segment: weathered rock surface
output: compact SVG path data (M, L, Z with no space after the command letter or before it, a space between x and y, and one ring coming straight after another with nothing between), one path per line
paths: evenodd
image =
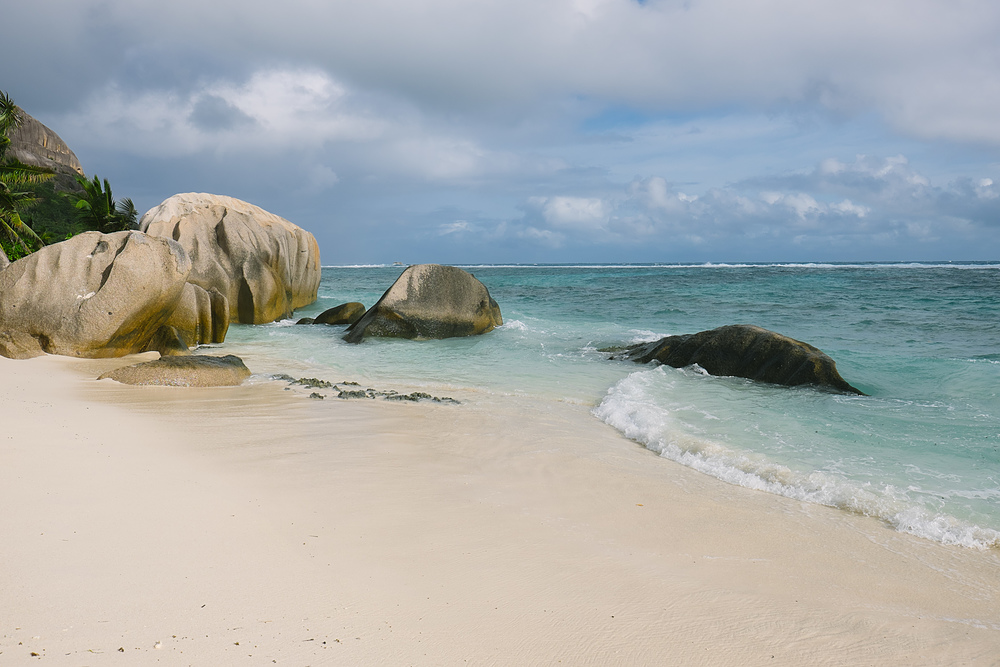
M177 241L190 256L193 267L189 281L209 292L214 288L228 300L230 320L245 323L266 323L290 316L292 311L315 301L320 278L319 248L314 236L294 224L251 204L229 197L207 194L188 193L175 195L149 211L140 219L140 229L148 234Z
M10 263L9 259L6 255L2 248L0 248L0 271L7 267Z
M239 357L232 355L220 357L191 355L163 357L157 360L127 366L102 374L98 379L110 378L119 382L132 385L160 385L194 387L225 386L237 386L252 374Z
M313 324L344 325L348 325L353 324L361 318L366 312L365 306L361 303L357 302L351 302L339 305L323 312L314 319Z
M80 189L75 180L76 175L85 175L77 157L65 142L52 130L22 110L22 124L9 135L11 143L7 154L26 164L51 169L56 172L56 186L58 190L69 190L76 191Z
M197 285L187 282L184 287L176 308L165 324L175 328L181 341L188 347L204 344L224 342L229 325L229 303L225 296L216 289L207 290Z
M500 309L483 284L469 273L456 267L431 264L409 266L373 307L347 329L344 340L355 344L367 336L434 339L483 334L503 324Z
M191 263L182 248L171 240L152 237L136 232L120 232L106 235L88 231L61 243L47 246L0 271L0 354L14 358L28 358L46 353L83 357L112 357L145 351L153 338L174 312L191 270Z
M742 377L754 380L791 386L807 384L833 388L847 393L864 394L840 377L833 359L815 347L760 327L749 325L730 325L694 334L667 337L657 341L629 347L621 356L639 363L654 361L677 368L697 364L713 375Z

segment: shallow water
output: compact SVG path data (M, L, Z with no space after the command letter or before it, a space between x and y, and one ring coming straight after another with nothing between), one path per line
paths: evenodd
M489 395L515 394L545 401L570 401L593 406L593 415L656 452L726 481L881 518L895 528L949 544L1000 549L1000 293L1000 264L784 265L610 266L465 266L485 283L503 311L505 325L484 336L436 341L372 340L353 346L340 340L344 327L295 325L290 321L268 325L231 327L225 349L245 356L255 370L422 386L439 391L461 387ZM789 388L705 375L696 368L676 369L609 360L598 349L735 323L755 324L815 345L834 358L845 379L871 396L846 396L804 387ZM403 268L381 267L324 267L318 302L294 315L305 318L349 300L372 305Z

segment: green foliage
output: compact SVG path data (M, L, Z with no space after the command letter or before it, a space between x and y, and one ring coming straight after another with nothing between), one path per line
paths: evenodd
M22 124L22 112L4 91L0 91L0 245L11 261L27 255L46 244L63 240L83 231L92 230L108 233L117 231L137 229L138 214L131 199L114 200L108 179L101 180L95 175L91 181L79 175L77 181L82 189L82 195L60 192L51 180L54 174L52 170L24 164L7 154L11 142L9 135Z
M78 210L80 224L87 229L108 233L128 230L137 229L137 211L131 199L115 200L108 180L104 178L103 185L99 177L95 175L91 181L82 176L76 179L84 191L84 196L75 198L75 206Z
M79 221L79 214L72 195L57 191L55 180L29 185L24 188L35 195L36 203L22 213L21 217L47 243L57 242L86 230Z
M11 142L8 135L20 125L22 121L20 110L5 92L0 91L0 237L5 237L4 250L10 245L9 257L13 260L17 255L30 253L45 243L21 217L20 212L36 201L35 195L27 186L40 183L52 177L53 171L24 164L6 154Z

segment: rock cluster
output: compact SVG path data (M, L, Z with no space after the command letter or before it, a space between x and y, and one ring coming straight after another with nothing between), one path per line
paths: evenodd
M790 386L807 384L831 388L848 393L863 394L841 377L832 358L813 346L762 328L750 325L730 325L694 334L667 337L654 342L636 345L625 349L621 356L639 363L653 361L679 368L697 364L712 375L731 376Z
M486 287L470 273L456 267L433 264L409 266L371 309L348 328L344 338L346 342L357 343L369 336L417 339L435 339L483 334L503 324L499 306L491 297Z
M191 258L192 270L188 281L210 293L214 289L228 300L230 320L245 323L267 323L290 316L293 310L315 301L320 278L319 247L313 235L286 220L248 203L229 197L208 194L188 193L173 196L145 214L140 221L140 229L149 235L176 240Z
M224 341L230 321L269 322L315 300L319 279L319 253L315 238L297 226L251 205L231 198L208 195L177 195L143 217L144 227L151 232L84 233L40 250L5 267L0 264L0 355L22 359L46 353L83 357L111 357L152 350L167 354L186 353L191 346ZM157 219L156 212L168 216L166 221Z

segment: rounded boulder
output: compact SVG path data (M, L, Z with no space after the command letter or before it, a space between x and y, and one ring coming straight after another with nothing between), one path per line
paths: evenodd
M697 364L711 375L739 377L787 386L810 385L832 388L846 393L863 394L840 376L833 359L814 346L757 326L749 325L730 325L694 334L671 336L652 342L632 346L623 353L625 358L641 363L652 361L679 368Z
M109 234L86 232L63 242L44 247L0 271L0 354L14 358L28 358L46 353L82 357L113 357L142 352L173 313L185 287L192 266L183 249L174 241L126 231Z
M499 306L491 297L487 288L471 274L457 267L433 264L409 266L371 309L347 329L344 341L356 343L369 336L417 339L435 339L483 334L503 324Z
M214 288L227 299L231 321L246 323L267 323L290 316L292 311L315 301L320 279L319 247L313 235L290 222L249 203L230 197L199 193L176 194L149 211L140 219L140 229L151 235L177 241L191 257L192 269L189 281L209 292Z
M197 387L230 386L238 386L252 374L240 358L234 355L218 356L189 356L168 356L153 361L130 365L110 371L99 376L98 380L109 378L125 384Z

